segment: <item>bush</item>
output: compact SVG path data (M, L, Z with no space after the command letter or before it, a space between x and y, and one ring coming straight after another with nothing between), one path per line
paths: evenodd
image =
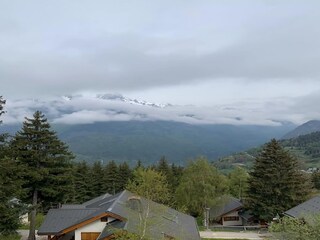
M21 236L17 234L13 234L9 235L0 235L0 239L3 240L20 240L21 238Z

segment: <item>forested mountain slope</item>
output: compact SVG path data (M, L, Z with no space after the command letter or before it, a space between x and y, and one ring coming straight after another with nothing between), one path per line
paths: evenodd
M301 169L306 169L310 167L316 167L320 168L320 131L296 137L297 138L285 139L280 141L281 145L293 155L297 157L301 164ZM224 158L219 159L216 163L219 169L223 169L228 172L233 166L240 165L245 167L250 168L258 152L261 148L257 148L251 149L245 152L236 153Z
M284 135L283 139L289 139L299 137L299 136L308 134L314 132L320 131L320 121L318 120L311 120L299 126L285 135Z
M59 138L66 142L70 147L71 151L74 152L78 160L85 160L89 162L114 160L118 162L126 161L133 166L139 159L146 165L152 164L159 160L161 156L165 156L171 162L180 165L184 165L188 160L202 155L211 160L216 160L221 157L250 148L258 146L273 138L278 138L293 128L293 125L270 126L240 125L241 126L230 125L215 124L203 125L196 125L178 122L168 121L116 121L112 122L103 122L90 124L60 125L53 125L53 128L57 131ZM21 127L12 127L11 125L10 129L3 125L1 131L9 131L13 132Z

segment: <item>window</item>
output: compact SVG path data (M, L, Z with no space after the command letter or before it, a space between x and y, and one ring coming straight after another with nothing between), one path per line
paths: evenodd
M237 216L227 216L229 217L224 217L223 220L226 221L239 221L239 217Z
M108 222L108 217L102 217L101 220L101 222Z

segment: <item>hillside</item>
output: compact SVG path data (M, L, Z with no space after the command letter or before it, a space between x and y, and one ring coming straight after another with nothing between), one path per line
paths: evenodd
M60 138L68 144L70 148L76 155L78 160L85 160L89 162L100 160L106 161L110 160L114 160L118 162L127 161L134 165L137 160L141 160L144 164L152 164L159 160L161 156L165 155L169 161L181 165L185 164L188 160L201 155L207 156L211 160L215 160L221 157L250 148L257 146L265 142L274 137L279 137L292 129L292 125L287 125L275 127L271 126L257 126L247 125L243 126L225 125L195 125L178 122L166 121L120 121L116 122L103 122L91 124L63 125L53 125ZM11 127L11 131L15 128Z
M299 136L308 134L314 132L320 131L320 121L318 120L311 120L299 126L285 135L284 134L283 139L288 139L295 138Z
M282 140L280 141L281 145L293 155L297 157L301 164L301 169L306 169L310 167L316 167L320 168L320 132L314 132L309 134L303 135L295 138ZM234 166L240 165L246 168L250 168L261 147L257 148L251 149L245 152L236 153L224 158L220 159L215 163L218 168L223 170L228 171Z

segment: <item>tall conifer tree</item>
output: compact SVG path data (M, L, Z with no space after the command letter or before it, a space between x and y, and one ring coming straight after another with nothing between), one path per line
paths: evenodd
M91 188L92 186L92 179L91 175L92 171L90 167L85 161L81 161L83 162L76 163L73 165L74 185L74 194L72 202L75 203L82 203L89 200L93 197L97 197L95 196L97 195L93 196Z
M282 148L280 144L274 139L267 143L256 159L253 169L248 180L249 184L247 196L247 207L252 210L253 214L261 219L269 221L278 214L280 214L306 200L307 199L311 189L311 184L299 169L298 161Z
M119 173L117 164L112 160L113 161L108 162L104 169L104 177L102 178L104 182L104 192L106 192L110 194L114 194L120 191L119 186Z
M9 156L10 150L8 144L7 134L1 132L0 135L0 211L1 215L0 220L0 239L2 234L3 235L14 233L20 225L19 216L21 213L21 208L13 201L13 198L18 196L20 190L21 190L20 186L21 182L19 180L19 170L16 164ZM0 95L0 116L4 113L3 109L4 109L5 100ZM2 122L0 119L0 125Z
M23 178L24 182L23 186L26 191L26 198L32 205L32 209L30 217L30 230L28 240L35 240L35 219L40 200L45 203L52 202L57 203L63 201L64 194L70 189L70 185L71 183L69 179L71 168L71 164L72 154L68 151L68 147L62 142L58 138L55 132L51 130L50 124L40 111L36 111L33 116L33 118L26 118L26 119L21 130L17 132L12 142L12 148L14 156L17 161L24 169Z

